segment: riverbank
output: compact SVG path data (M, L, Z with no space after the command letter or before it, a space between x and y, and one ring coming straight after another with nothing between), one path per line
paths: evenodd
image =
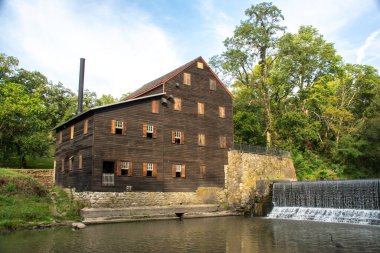
M41 183L29 175L19 173L12 169L0 168L0 233L21 229L40 228L71 225L70 221L75 221L80 220L80 206L69 197L67 193L58 187L49 187Z

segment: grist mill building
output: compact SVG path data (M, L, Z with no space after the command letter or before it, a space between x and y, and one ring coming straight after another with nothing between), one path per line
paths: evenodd
M133 93L124 101L91 109L76 116L55 128L56 137L55 156L55 182L61 186L74 188L78 191L142 191L179 192L194 191L199 187L224 187L224 167L227 163L227 153L233 142L232 95L203 59L199 57L172 71L144 85Z

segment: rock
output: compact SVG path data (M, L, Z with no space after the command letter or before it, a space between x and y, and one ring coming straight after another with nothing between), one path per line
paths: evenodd
M75 229L82 229L86 227L86 225L80 222L74 222L73 224L72 222L72 227Z

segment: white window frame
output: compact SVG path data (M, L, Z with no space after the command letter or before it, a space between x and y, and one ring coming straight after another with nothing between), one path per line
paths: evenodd
M153 134L154 132L154 125L147 125L147 133L149 133Z
M123 123L125 122L116 120L115 127L115 129L123 129Z
M182 164L176 164L176 174L177 172L181 173L182 169Z
M152 171L153 174L153 170L154 166L153 163L147 163L147 171Z
M181 142L182 132L180 131L175 131L175 141L178 140L180 141L178 142Z
M129 163L129 161L121 161L120 164L120 169L123 170L128 170L130 166Z

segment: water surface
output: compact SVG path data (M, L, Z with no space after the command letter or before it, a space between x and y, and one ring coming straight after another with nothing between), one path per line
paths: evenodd
M226 217L222 218L210 218L175 220L154 221L97 225L89 226L85 229L73 231L69 228L62 228L28 231L22 231L0 236L0 253L35 252L157 252L203 252L207 253L220 252L238 253L243 252L250 253L275 252L353 252L380 252L380 226L373 226L327 223L304 221L235 217ZM330 241L330 232L334 239L345 246L345 248L336 248Z

